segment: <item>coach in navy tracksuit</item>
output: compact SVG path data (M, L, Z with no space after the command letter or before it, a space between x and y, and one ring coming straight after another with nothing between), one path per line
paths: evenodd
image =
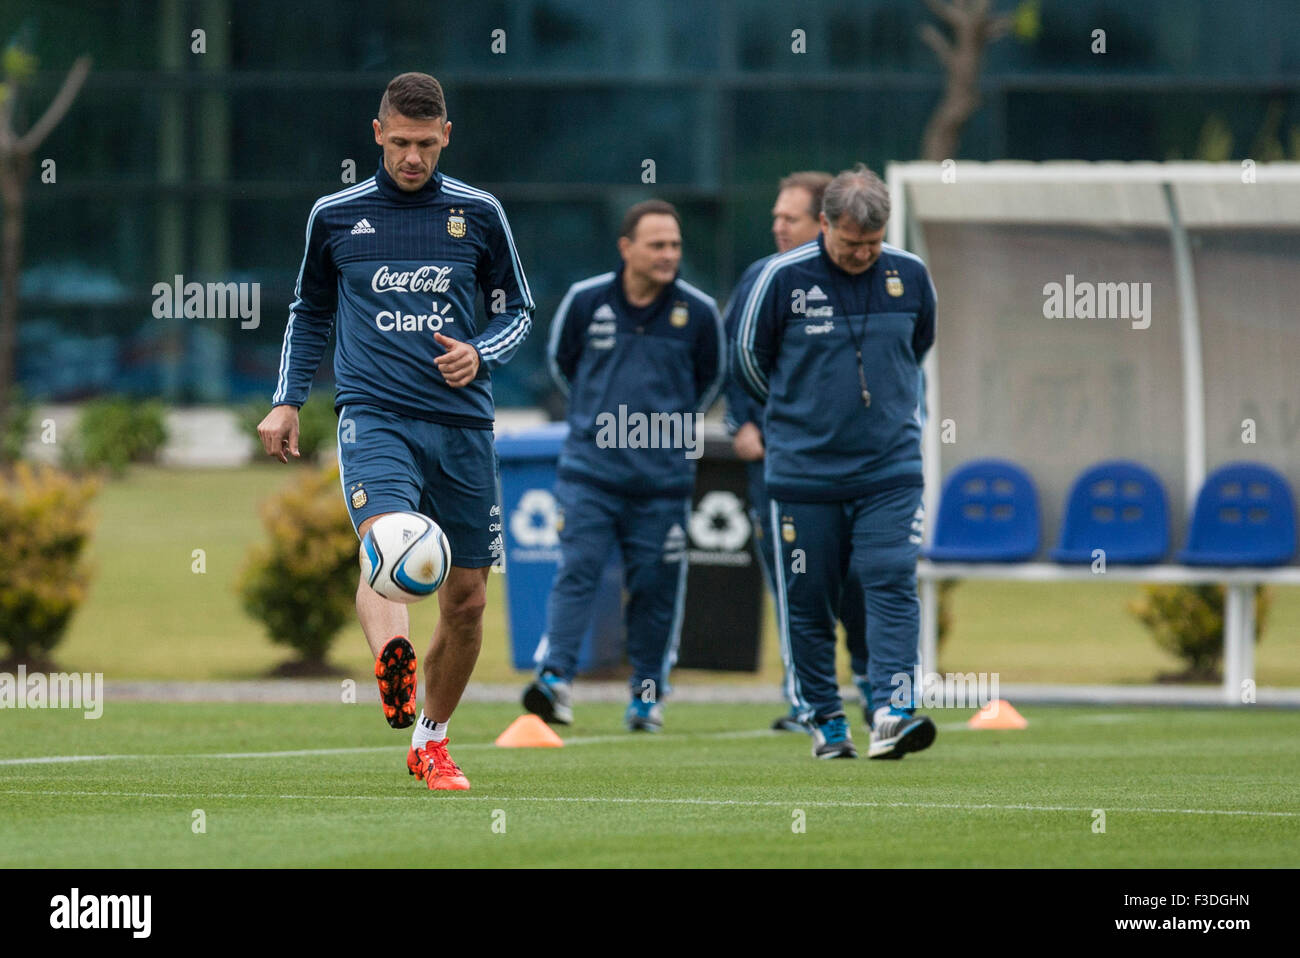
M774 541L764 529L770 509L764 478L764 452L762 428L763 408L745 389L732 366L725 390L726 406L725 426L733 437L733 446L738 457L746 462L750 516L753 523L753 540L774 599L776 594ZM819 217L824 193L832 178L830 174L818 171L800 171L782 178L772 212L772 231L779 255L816 238L820 231ZM845 644L849 654L854 684L858 687L865 715L871 715L870 687L867 677L867 653L862 592L850 572L843 593L838 617L845 627ZM800 714L789 651L783 640L781 647L783 669L782 690L790 708L771 724L774 730L807 732L806 717ZM740 311L762 269L772 257L765 257L750 265L742 275L722 315L729 343L734 343Z
M900 698L896 675L914 675L920 626L915 574L923 514L919 367L935 336L935 291L923 262L914 255L882 243L889 212L888 187L862 165L836 176L824 194L820 237L766 262L742 308L736 340L737 372L756 399L765 402L766 480L770 496L772 533L780 551L776 564L779 624L785 633L795 668L796 698L814 721L814 755L821 758L856 757L836 683L834 620L847 570L852 567L864 589L873 713L871 757L891 758L929 746L935 735L932 721L912 714L912 698Z
M680 224L674 207L660 200L635 204L625 216L619 244L623 268L573 284L560 304L550 332L549 353L552 373L569 398L569 435L559 459L556 495L563 521L560 531L561 565L549 600L547 632L538 650L538 677L525 691L524 706L549 721L566 724L572 720L570 687L582 638L590 623L594 596L612 547L621 548L627 586L627 650L633 669L626 723L631 730L657 730L662 722L661 699L680 635L687 568L687 528L697 460L702 449L701 418L719 393L726 371L725 341L715 301L676 276L681 257Z

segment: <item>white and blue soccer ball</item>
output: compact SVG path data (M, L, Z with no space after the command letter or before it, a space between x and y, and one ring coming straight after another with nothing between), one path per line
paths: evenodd
M362 574L372 589L387 599L408 604L419 601L434 593L443 583L451 566L451 552L449 542L440 527L429 517L414 512L399 512L382 516L371 525L361 542L360 559Z

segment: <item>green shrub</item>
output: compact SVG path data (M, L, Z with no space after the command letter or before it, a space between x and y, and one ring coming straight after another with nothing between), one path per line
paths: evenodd
M8 646L9 656L17 662L42 663L61 639L73 613L85 595L90 575L82 563L82 552L94 529L89 505L100 487L95 479L74 478L54 468L20 462L0 476L0 642Z
M296 649L303 663L323 665L331 641L353 613L358 577L358 543L342 499L337 464L312 471L263 504L261 513L270 542L254 548L240 578L239 589L245 610L264 624L272 641Z
M105 468L118 477L130 462L155 462L166 441L165 409L160 401L138 401L125 397L108 397L87 402L83 407L73 442L66 447L65 465L89 469Z
M1188 586L1147 584L1143 586L1143 597L1128 603L1128 610L1150 630L1157 644L1186 664L1186 670L1182 678L1209 680L1218 679L1222 660L1225 589L1222 585L1202 584ZM1256 639L1262 635L1271 601L1271 593L1261 585L1256 590Z
M11 390L6 419L0 427L0 464L11 464L23 458L24 449L34 412L34 406L23 394L20 388L16 386Z
M333 408L332 399L328 392L318 392L310 397L299 411L299 450L304 460L313 460L323 451L330 448L335 442L338 420ZM244 432L258 442L256 459L271 462L278 462L261 451L257 428L271 409L265 402L255 401L240 406L239 415Z

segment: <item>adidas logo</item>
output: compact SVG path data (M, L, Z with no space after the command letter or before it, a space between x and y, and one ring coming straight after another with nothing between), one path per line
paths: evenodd
M414 534L414 531L410 529L404 529L402 536L402 543L404 544L410 540Z
M806 294L806 301L818 301L825 300L829 297L822 291L818 285L814 285Z
M615 314L609 304L603 304L597 308L593 314L593 319L598 321L611 320L616 318Z
M371 234L376 233L375 228L369 223L367 219L363 218L355 224L351 231L352 235L363 234Z

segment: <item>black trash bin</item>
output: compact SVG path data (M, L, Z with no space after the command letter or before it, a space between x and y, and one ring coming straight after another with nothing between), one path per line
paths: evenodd
M747 511L747 464L735 456L730 439L721 425L706 424L703 456L699 462L688 537L689 553L686 606L676 668L755 672L760 668L760 638L764 575L753 550L753 529Z

